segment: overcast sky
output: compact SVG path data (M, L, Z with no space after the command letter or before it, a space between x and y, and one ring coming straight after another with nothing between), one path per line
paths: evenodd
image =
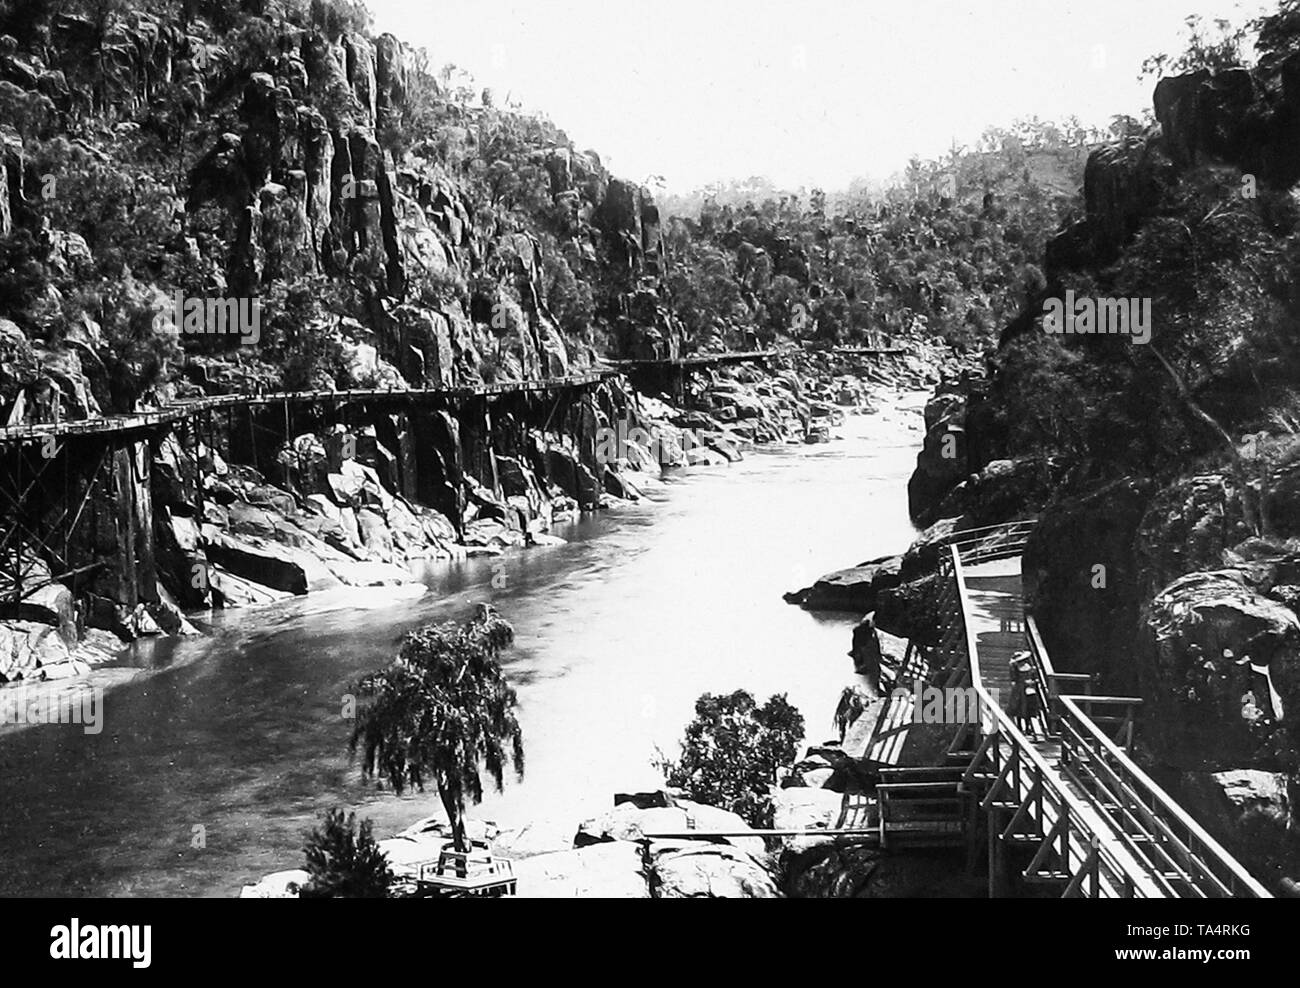
M435 67L451 61L473 73L477 83L547 113L581 148L594 148L613 172L638 181L661 174L672 191L685 192L715 180L765 175L781 187L818 186L837 190L859 175L881 180L899 171L913 153L932 158L956 141L971 144L987 126L1031 115L1058 120L1075 113L1085 124L1105 125L1115 113L1137 114L1148 105L1151 83L1137 82L1141 61L1154 52L1180 53L1184 18L1192 13L1241 21L1273 5L1257 0L948 0L792 0L783 4L761 0L368 0L377 33L388 31L429 53Z

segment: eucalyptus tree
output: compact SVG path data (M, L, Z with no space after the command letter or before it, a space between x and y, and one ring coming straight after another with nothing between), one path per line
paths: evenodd
M481 605L477 616L463 627L449 622L428 625L406 635L394 663L363 678L357 686L362 702L350 741L350 752L360 752L363 776L384 778L399 794L412 787L422 792L427 784L434 784L451 823L455 850L468 851L464 821L467 802L480 803L484 793L484 772L500 792L508 766L522 779L524 768L522 732L516 716L517 696L501 669L500 656L515 640L512 626L487 605Z

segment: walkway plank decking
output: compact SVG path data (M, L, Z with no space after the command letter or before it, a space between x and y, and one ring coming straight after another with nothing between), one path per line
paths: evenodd
M558 390L595 384L617 375L615 369L595 368L589 372L560 377L443 388L365 389L243 393L184 399L160 408L116 415L98 416L83 420L14 424L0 427L0 445L39 441L48 436L100 435L150 429L214 410L258 406L344 404L352 402L393 401L416 403L423 401L459 400L516 393Z
M940 620L937 645L911 646L895 684L910 691L915 684L976 694L970 718L955 726L946 767L961 766L957 790L967 801L966 829L971 855L980 822L987 837L991 895L1007 894L1011 885L1047 887L1065 897L1144 898L1270 897L1268 891L1135 764L1129 755L1139 698L1091 695L1092 677L1057 673L1024 604L1020 558L1033 523L1022 522L958 534L945 548L935 602ZM933 769L890 767L918 763L906 756L910 745L930 744L912 724L913 701L902 696L886 704L866 752L884 779L877 809L883 845L891 825L889 801L940 800L947 789ZM1008 713L1012 694L1011 657L1028 651L1047 707L1026 734ZM940 812L927 818L923 801L920 813L910 815L913 834L918 820L932 819L936 838L952 831Z

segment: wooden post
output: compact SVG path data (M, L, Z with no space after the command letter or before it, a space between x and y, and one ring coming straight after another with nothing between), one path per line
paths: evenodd
M988 833L989 861L989 898L1004 898L1010 896L1005 845L1001 838L1003 827L1000 819L1007 814L998 807L991 807L987 819Z
M1100 881L1099 874L1100 870L1099 861L1100 856L1099 851L1099 843L1098 839L1095 835L1091 838L1090 847L1091 874L1093 898L1100 898Z

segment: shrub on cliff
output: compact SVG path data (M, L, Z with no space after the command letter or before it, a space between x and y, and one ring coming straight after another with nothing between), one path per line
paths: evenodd
M304 850L306 857L306 869L311 877L300 893L305 898L385 898L393 878L387 859L373 838L371 821L365 819L357 829L356 816L336 808L328 811L322 825L309 832Z
M422 791L427 780L434 783L452 826L455 848L463 853L469 850L464 824L466 801L480 802L484 794L481 770L485 768L499 792L508 763L522 779L524 763L521 730L515 715L516 696L498 662L501 654L514 640L513 627L484 605L476 618L461 628L451 622L429 625L406 635L395 663L362 679L357 692L369 702L359 711L349 748L353 753L361 749L363 776L382 776L399 793L412 786Z
M772 826L773 808L771 795L785 769L793 763L804 734L804 719L783 694L773 696L760 708L751 694L742 690L721 697L706 693L697 700L695 719L688 725L678 761L668 760L661 752L654 765L664 773L668 786L680 789L691 800L735 812L757 829Z

